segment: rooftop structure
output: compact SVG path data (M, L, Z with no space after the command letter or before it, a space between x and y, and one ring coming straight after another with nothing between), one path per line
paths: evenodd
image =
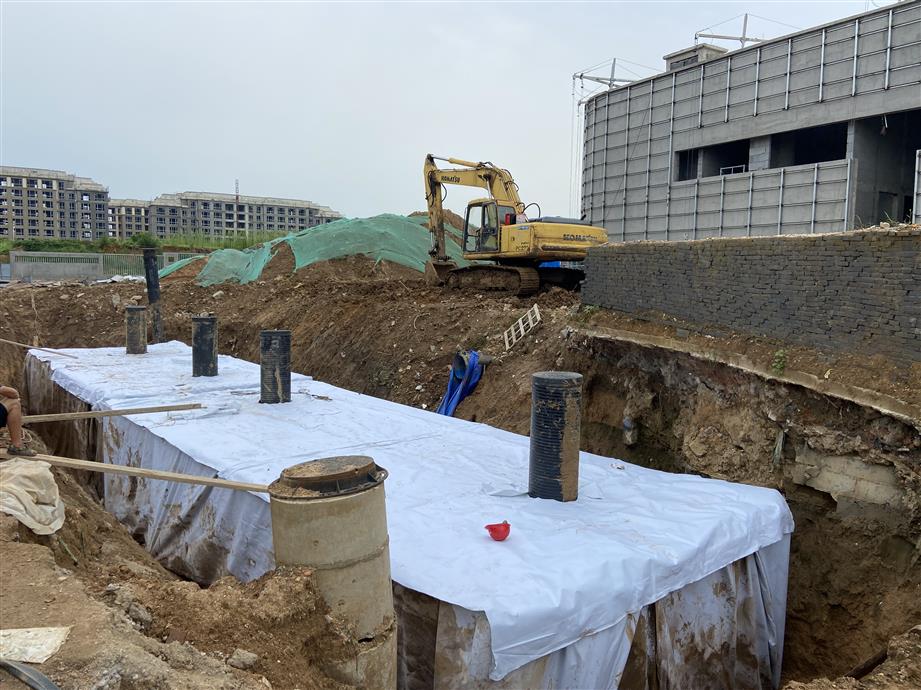
M666 71L670 71L693 65L707 61L728 52L726 48L710 44L703 43L681 50L673 52L663 56L666 66Z

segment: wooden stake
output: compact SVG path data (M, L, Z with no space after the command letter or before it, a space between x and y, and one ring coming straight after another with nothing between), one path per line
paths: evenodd
M124 475L182 483L264 493L268 493L268 486L252 483L232 481L223 479L141 468L130 467L42 454L21 459L47 462L52 465L74 469ZM10 460L20 456L5 456ZM4 464L0 462L0 472Z
M79 359L78 357L68 354L49 349L38 347L0 338L0 342L28 349L33 349L64 357L75 359Z
M204 408L198 403L169 405L149 407L67 413L61 413L38 415L28 415L23 417L22 423L25 424L86 419L144 414L162 412L198 409Z

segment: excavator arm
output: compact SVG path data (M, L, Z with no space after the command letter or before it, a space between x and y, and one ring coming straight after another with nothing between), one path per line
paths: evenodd
M481 188L486 189L491 197L502 204L514 207L518 213L524 213L524 205L519 197L517 185L508 171L487 162L478 163L452 158L445 158L428 154L425 159L424 172L425 189L432 243L430 253L435 262L444 263L448 261L445 243L444 217L442 204L443 194L442 186L448 184ZM438 169L435 160L440 160L462 168Z

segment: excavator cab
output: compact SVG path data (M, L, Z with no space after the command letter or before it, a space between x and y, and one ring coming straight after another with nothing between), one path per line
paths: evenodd
M504 225L514 225L517 217L516 210L513 206L498 204L495 200L482 199L471 201L467 208L464 231L464 253L477 253L492 254L498 252L501 247L500 229Z

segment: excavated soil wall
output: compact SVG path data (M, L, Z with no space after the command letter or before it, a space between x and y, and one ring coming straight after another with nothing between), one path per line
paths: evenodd
M797 522L792 544L784 675L796 679L842 675L885 647L889 637L902 633L921 620L921 440L915 427L870 410L795 387L769 382L731 368L649 348L575 334L561 366L586 373L583 447L592 451L611 454L645 465L779 488L785 495ZM625 446L622 419L629 415L639 428L637 444Z

